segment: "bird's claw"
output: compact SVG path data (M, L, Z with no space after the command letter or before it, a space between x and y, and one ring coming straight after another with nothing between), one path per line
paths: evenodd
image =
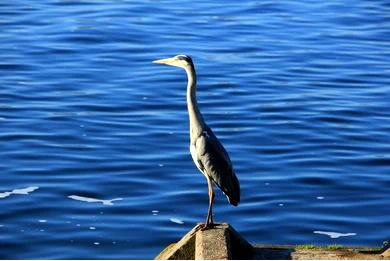
M214 228L214 224L212 223L204 223L206 224L201 224L200 229L202 231L203 231Z
M191 234L191 236L195 235L198 231L203 231L214 228L215 225L212 223L206 224L208 223L203 223L205 224L200 224L195 228Z

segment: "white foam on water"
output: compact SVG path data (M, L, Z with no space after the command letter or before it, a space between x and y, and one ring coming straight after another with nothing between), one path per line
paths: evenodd
M26 187L28 188L16 189L15 189L9 192L4 192L0 193L0 198L5 198L13 194L24 195L26 195L38 189L40 187Z
M46 223L48 221L46 220L37 220L41 223Z
M11 192L14 194L28 194L38 189L40 187L26 187L28 188L19 189L15 189Z
M89 227L90 230L95 230L97 228L90 226L92 227Z
M73 195L71 195L67 197L75 200L87 202L91 203L95 203L98 202L103 204L104 205L114 205L113 201L115 201L124 200L121 198L117 198L109 200L105 200L93 198L81 196Z
M315 197L320 200L321 200L325 198L326 197L321 196L317 196L319 197Z
M184 224L184 221L181 220L176 218L170 218L170 221L177 224Z
M100 243L98 242L94 242L94 245L100 245Z
M342 233L326 231L313 231L313 233L317 234L321 234L329 236L331 238L336 238L348 236L354 236L357 234L355 233Z
M10 194L11 196L11 192L4 192L0 193L0 198L4 198L9 196Z
M282 203L280 203L279 206L284 206L284 204Z

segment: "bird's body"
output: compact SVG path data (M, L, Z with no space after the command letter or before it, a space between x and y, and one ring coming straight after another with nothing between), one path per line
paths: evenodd
M240 189L238 180L233 170L231 161L227 153L210 128L206 126L206 129L190 143L190 149L191 155L197 167L207 178L211 178L214 183L218 186L227 197L229 201L232 205L237 206L240 200Z
M208 214L204 229L213 227L212 208L214 197L213 182L218 186L227 197L229 201L232 205L237 206L240 200L240 189L239 182L234 172L233 167L228 154L211 129L207 125L204 120L202 115L199 110L196 98L196 75L194 66L190 57L183 55L179 55L172 58L164 59L155 61L155 63L161 63L176 66L185 69L188 78L187 91L187 106L189 115L190 129L190 152L193 160L196 166L204 175L208 181L209 197L210 198Z

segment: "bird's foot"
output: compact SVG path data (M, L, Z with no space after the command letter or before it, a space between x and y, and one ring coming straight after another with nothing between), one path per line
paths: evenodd
M214 228L214 224L212 223L204 223L206 224L201 224L200 230L203 231Z
M212 223L206 224L208 223L202 223L204 224L199 224L193 231L190 236L196 235L195 234L199 231L203 231L214 228L215 225Z

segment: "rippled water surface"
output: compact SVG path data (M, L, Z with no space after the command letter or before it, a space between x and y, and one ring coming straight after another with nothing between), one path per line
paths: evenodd
M184 53L192 56L197 68L199 104L206 120L229 152L241 184L242 202L238 208L231 207L222 193L218 192L215 205L215 220L229 222L253 243L379 245L390 235L390 213L389 208L390 174L390 6L388 1L219 1L145 1L57 0L31 1L16 0L0 2L0 258L63 258L115 259L152 258L166 245L176 240L197 223L205 219L208 201L206 181L194 166L189 153L188 119L185 101L186 76L180 69L152 64L152 60Z

